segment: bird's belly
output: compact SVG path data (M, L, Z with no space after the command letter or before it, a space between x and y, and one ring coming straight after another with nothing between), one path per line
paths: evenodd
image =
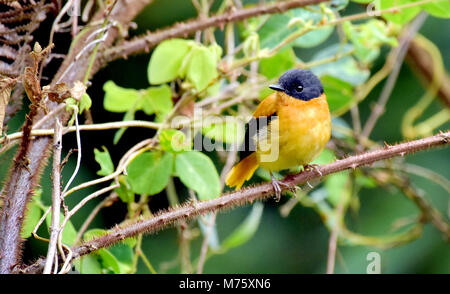
M270 133L270 140L265 144L258 144L259 148L257 152L260 164L260 166L266 169L276 171L291 168L300 165L308 164L321 152L330 138L331 130L331 125L328 107L324 110L318 109L311 109L303 110L301 114L292 111L280 112L278 115L278 119L271 124ZM265 151L260 147L265 147Z

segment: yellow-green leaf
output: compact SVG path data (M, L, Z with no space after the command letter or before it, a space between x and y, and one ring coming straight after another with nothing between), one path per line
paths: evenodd
M178 75L183 61L190 49L190 42L183 39L172 39L161 42L154 51L151 57L148 68L148 77L150 84L162 84L174 80Z

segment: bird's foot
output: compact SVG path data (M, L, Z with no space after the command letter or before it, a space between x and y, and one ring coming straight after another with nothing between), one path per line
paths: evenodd
M313 170L317 173L322 177L323 175L321 171L319 169L319 165L317 164L308 164L303 166L304 171L309 171Z
M271 176L271 183L274 189L275 193L275 198L276 202L279 202L281 198L282 188L281 186L283 186L288 189L295 192L295 187L291 187L290 185L278 180L273 176Z

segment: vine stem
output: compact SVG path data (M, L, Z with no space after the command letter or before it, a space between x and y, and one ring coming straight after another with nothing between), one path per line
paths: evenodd
M98 124L80 125L78 129L80 131L91 131L106 130L117 129L125 127L137 127L153 129L158 129L161 127L161 123L148 122L148 121L133 120L131 121L125 121L102 123ZM8 149L13 145L15 141L21 138L23 134L22 132L15 132L0 139L0 144L7 142L9 142L9 144L2 147L2 149L0 153ZM33 129L31 132L31 136L49 136L54 135L54 129ZM77 126L71 126L63 129L63 135L72 132L77 131Z
M436 69L435 61L433 63L433 54L436 54L434 47L435 47L428 42L423 39L425 38L415 38L410 44L408 52L407 59L411 64L413 69L419 76L423 78L425 85L432 85L433 83L434 72L440 69ZM444 105L448 108L450 108L450 77L448 73L444 73L442 79L443 79L439 86L438 93L441 100Z
M57 259L55 259L58 237L60 226L61 193L61 167L62 137L62 125L58 118L55 122L55 133L53 141L53 148L54 150L53 155L52 178L53 185L52 198L52 217L50 229L50 239L47 253L47 257L43 273L46 274L50 274L53 266L53 261L55 260L55 266L57 269Z
M192 219L206 213L224 210L243 205L268 198L274 194L273 186L269 182L223 195L221 197L210 200L192 203L188 203L155 215L151 218L142 220L120 227L116 227L107 234L84 243L78 246L73 248L73 257L74 259L90 253L99 249L108 247L129 237L136 236L143 233L153 233L184 220ZM296 175L289 176L283 180L282 191L286 190L311 180L348 169L355 169L364 165L369 165L378 161L400 156L435 147L448 145L450 142L450 130L425 138L390 146L386 145L382 148L351 156L334 162L329 164L320 166L312 170L302 172ZM21 270L21 272L28 273L37 273L41 272L45 259L40 259L35 263Z

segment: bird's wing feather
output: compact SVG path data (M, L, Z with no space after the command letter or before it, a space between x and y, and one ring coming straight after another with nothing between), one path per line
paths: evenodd
M277 107L278 107L277 98L277 93L273 93L261 102L258 106L253 115L254 119L259 117L264 116L268 117L276 113Z
M246 124L245 129L245 136L244 141L240 149L239 155L241 160L245 158L251 154L256 151L255 136L259 134L263 134L267 132L267 128L269 124L272 120L277 118L277 99L276 92L262 101L257 108L253 115L253 118Z

